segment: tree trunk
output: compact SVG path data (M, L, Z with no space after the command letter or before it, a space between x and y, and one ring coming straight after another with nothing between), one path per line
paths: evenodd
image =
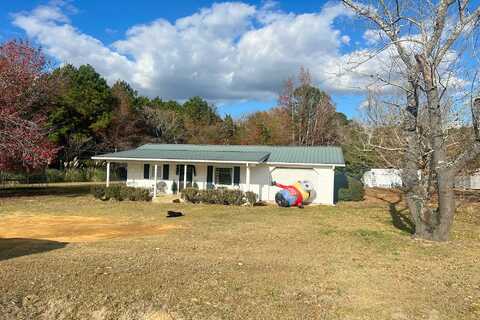
M428 204L424 207L423 218L421 222L427 224L426 228L419 226L420 231L417 236L425 239L439 241L447 241L449 235L455 213L454 184L454 177L453 170L448 167L448 161L447 150L443 125L443 116L441 108L436 76L436 71L423 54L415 55L418 67L422 75L427 98L427 107L429 119L431 145L432 151L432 167L429 174L434 175L435 187L438 197L436 209L428 209Z

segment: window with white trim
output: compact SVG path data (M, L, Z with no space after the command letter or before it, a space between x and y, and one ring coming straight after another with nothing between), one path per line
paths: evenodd
M233 183L233 169L231 168L227 168L215 167L215 184L218 185L232 185Z

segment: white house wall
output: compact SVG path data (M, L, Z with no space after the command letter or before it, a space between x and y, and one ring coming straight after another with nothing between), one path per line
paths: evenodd
M306 180L311 182L315 192L312 202L322 204L333 204L334 194L334 169L330 166L321 166L313 168L289 167L276 167L265 164L250 166L250 190L258 194L259 200L266 201L274 201L275 195L281 188L271 186L271 181L276 181L282 184L288 185L300 180ZM153 172L155 163L150 163L151 179L143 179L143 162L128 162L127 175L127 185L131 186L147 188L153 188L154 182ZM158 182L164 181L166 185L166 193L171 193L171 188L173 181L178 181L178 177L176 174L176 165L180 163L168 163L170 168L169 177L168 181L162 180L163 175L162 171L164 163L157 163L158 167ZM190 163L196 166L196 174L193 178L193 182L196 182L200 189L206 189L207 164ZM214 167L227 167L232 168L235 166L240 166L240 183L237 187L243 191L247 191L246 178L246 166L243 164L210 164Z
M312 185L314 191L313 194L313 199L311 199L313 203L333 204L334 188L334 171L332 167L299 168L292 168L278 167L273 170L271 175L273 180L279 183L288 185L298 181L309 181ZM271 189L269 193L270 197L269 201L274 199L276 192L281 189L277 187L270 187Z

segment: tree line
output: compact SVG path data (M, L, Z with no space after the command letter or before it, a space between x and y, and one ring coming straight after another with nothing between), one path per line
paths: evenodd
M284 88L278 98L278 106L266 111L253 112L235 120L231 115L221 116L215 106L201 97L193 97L183 102L164 100L159 97L151 98L141 95L125 81L120 80L111 85L90 65L75 66L68 64L52 70L42 51L26 42L13 40L0 45L0 169L33 171L46 166L60 167L65 163L78 159L86 159L95 154L130 149L145 143L239 144L278 145L343 145L348 148L353 139L355 124L343 114L336 111L335 106L328 94L313 85L308 70L301 69L297 77L286 80Z

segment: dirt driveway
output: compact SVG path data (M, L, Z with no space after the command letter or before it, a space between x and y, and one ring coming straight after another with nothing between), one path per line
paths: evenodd
M159 235L171 229L179 227L171 224L158 224L132 223L121 218L103 217L67 216L41 215L8 215L3 217L0 222L0 238L29 238L45 240L50 240L62 242L80 242L135 237Z

